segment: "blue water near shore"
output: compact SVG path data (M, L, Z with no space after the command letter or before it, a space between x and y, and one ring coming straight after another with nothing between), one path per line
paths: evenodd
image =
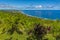
M22 12L29 15L34 16L41 18L53 19L60 19L60 10L22 10Z

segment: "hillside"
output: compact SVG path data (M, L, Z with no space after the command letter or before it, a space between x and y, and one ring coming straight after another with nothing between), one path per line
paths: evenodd
M0 40L60 40L60 20L54 20L56 21L51 20L47 20L34 17L31 17L21 13L22 12L14 11L8 11L0 10Z

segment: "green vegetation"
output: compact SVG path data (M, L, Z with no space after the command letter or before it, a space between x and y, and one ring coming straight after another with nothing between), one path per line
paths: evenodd
M32 17L25 15L18 11L8 11L0 10L0 40L60 40L60 20L54 20L56 21L50 20L46 20L34 17Z

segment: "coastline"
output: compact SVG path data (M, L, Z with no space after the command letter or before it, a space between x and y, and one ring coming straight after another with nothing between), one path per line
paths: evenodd
M21 13L28 16L37 18L45 20L49 20L56 21L58 19L52 19L40 17L34 16L27 14L20 10Z

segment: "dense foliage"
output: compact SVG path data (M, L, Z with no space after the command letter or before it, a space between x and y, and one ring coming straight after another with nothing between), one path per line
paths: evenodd
M60 20L47 20L34 17L31 17L21 13L22 12L16 11L12 11L4 10L0 10L0 40L60 40Z

